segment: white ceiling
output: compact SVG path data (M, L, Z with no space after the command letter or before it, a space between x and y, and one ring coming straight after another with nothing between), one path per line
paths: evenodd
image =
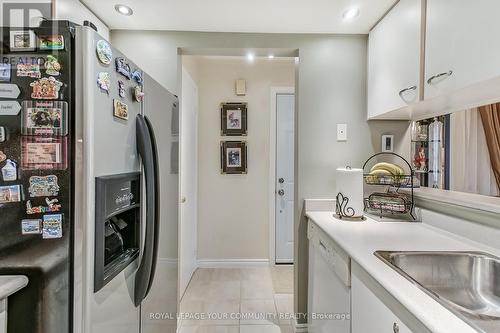
M360 33L365 34L386 12L397 0L80 0L112 29L203 31L230 32L287 33ZM360 10L360 15L356 18L349 22L345 22L342 16L345 10L356 5ZM118 3L130 6L135 11L132 16L124 16L117 13L113 7Z

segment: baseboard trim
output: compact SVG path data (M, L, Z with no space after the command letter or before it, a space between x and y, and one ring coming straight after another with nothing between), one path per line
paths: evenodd
M230 268L251 267L261 267L269 265L269 259L201 259L197 261L198 268Z
M299 324L296 320L293 320L293 329L295 333L308 333L308 327L307 323L303 323Z

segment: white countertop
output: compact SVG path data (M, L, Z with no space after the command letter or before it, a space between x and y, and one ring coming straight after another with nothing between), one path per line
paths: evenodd
M404 306L431 331L437 333L477 333L477 331L441 305L416 286L379 259L373 253L378 250L397 251L482 251L498 255L498 251L437 228L421 223L395 222L379 222L369 219L363 222L348 222L334 218L332 212L313 212L309 211L306 215L325 232L355 261L365 270L385 289Z
M8 297L26 286L27 286L29 280L26 276L20 275L0 275L0 300L4 299Z

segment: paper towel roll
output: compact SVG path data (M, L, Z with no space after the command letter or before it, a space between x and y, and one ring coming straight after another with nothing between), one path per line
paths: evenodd
M363 170L346 167L347 168L338 168L336 171L336 180L337 188L336 195L340 193L349 200L347 204L342 206L343 215L351 217L359 218L363 216L364 212L363 185Z

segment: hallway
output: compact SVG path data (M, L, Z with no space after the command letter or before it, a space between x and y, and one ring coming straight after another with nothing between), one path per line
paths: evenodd
M180 333L292 333L291 319L293 314L293 266L276 266L274 267L266 267L213 269L203 268L196 271L181 302L182 319Z

